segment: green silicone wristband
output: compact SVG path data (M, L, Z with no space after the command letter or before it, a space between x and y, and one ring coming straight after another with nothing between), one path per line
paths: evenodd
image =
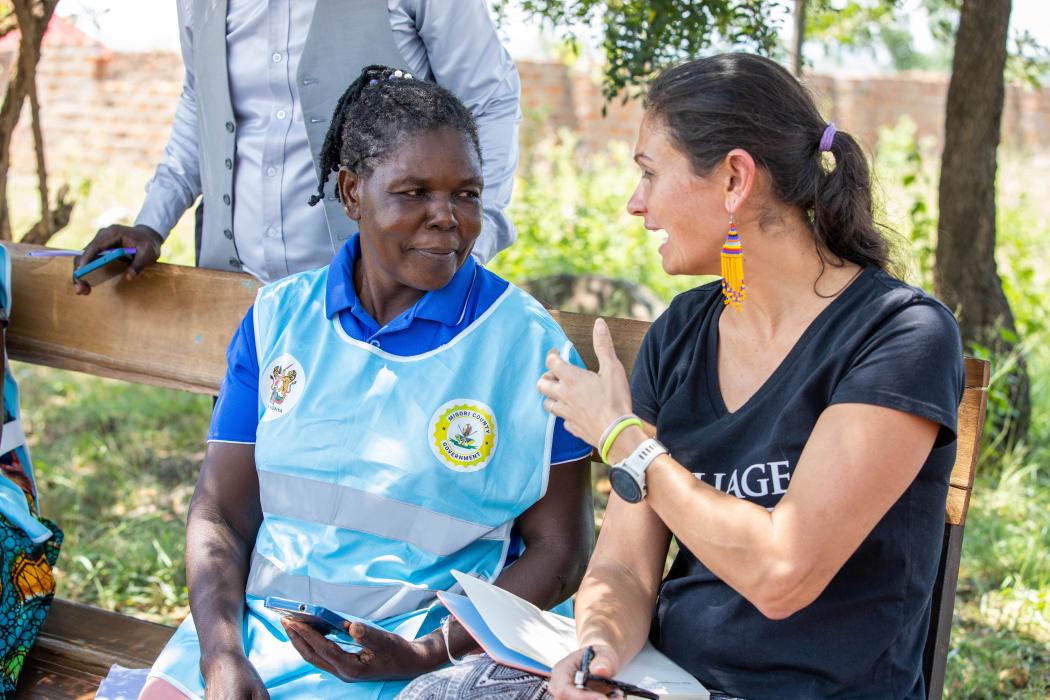
M630 417L619 422L610 432L601 448L600 455L603 461L608 463L608 454L617 437L627 428L631 426L643 427L641 420L636 417Z

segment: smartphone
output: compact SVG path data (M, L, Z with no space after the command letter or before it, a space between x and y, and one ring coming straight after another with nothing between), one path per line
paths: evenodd
M264 601L264 606L284 617L289 617L306 623L325 635L333 637L341 643L357 646L357 642L351 637L344 627L345 618L323 606L271 596L267 596Z
M124 273L128 265L133 259L123 247L104 252L94 259L73 271L73 281L82 281L93 287Z

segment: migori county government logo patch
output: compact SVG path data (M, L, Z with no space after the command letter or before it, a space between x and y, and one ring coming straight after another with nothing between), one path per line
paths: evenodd
M297 404L305 389L306 377L300 364L294 357L289 354L285 353L271 363L260 384L260 388L266 408L262 421L268 421L276 419L286 414Z
M448 468L457 472L474 472L485 468L490 460L497 443L498 433L492 409L484 403L467 399L454 399L443 404L430 419L430 445L436 457Z

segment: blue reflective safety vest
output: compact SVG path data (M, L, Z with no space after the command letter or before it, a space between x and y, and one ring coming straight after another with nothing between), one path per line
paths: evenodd
M504 567L513 521L543 496L547 487L554 418L545 411L534 383L545 370L545 354L553 346L567 355L569 343L561 329L535 300L512 285L476 320L446 345L416 356L395 356L347 335L335 315L329 319L324 306L328 267L290 277L260 289L254 309L261 378L256 455L263 520L255 543L247 585L245 647L273 697L393 697L405 682L347 684L305 663L287 641L277 617L261 604L266 595L323 605L349 618L366 621L412 638L431 632L445 613L434 597L437 591L459 589L450 573L454 568L493 581ZM196 635L188 619L152 670L193 697L203 695Z
M3 401L3 430L0 439L0 456L6 456L11 452L12 475L29 483L20 485L0 471L0 513L16 526L22 529L33 542L39 544L53 537L52 531L39 521L31 511L24 488L30 489L34 503L37 499L34 471L20 418L19 391L9 366L5 367ZM9 317L11 309L11 267L10 252L0 245L0 303Z

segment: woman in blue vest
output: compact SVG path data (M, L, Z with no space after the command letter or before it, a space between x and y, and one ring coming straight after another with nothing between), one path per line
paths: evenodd
M544 411L533 381L552 345L570 362L582 365L554 320L530 297L479 266L469 254L482 226L481 154L475 124L466 108L446 89L381 66L372 66L343 94L323 148L322 174L338 173L338 194L346 214L360 224L360 234L345 243L328 266L264 286L229 347L228 369L215 410L205 460L190 510L186 545L191 614L156 661L142 697L379 698L395 696L407 681L473 649L468 636L435 601L435 592L454 588L453 569L488 579L548 609L570 597L578 583L592 538L587 447ZM326 607L345 617L355 643L340 645L306 625L283 619L263 605L268 595Z

